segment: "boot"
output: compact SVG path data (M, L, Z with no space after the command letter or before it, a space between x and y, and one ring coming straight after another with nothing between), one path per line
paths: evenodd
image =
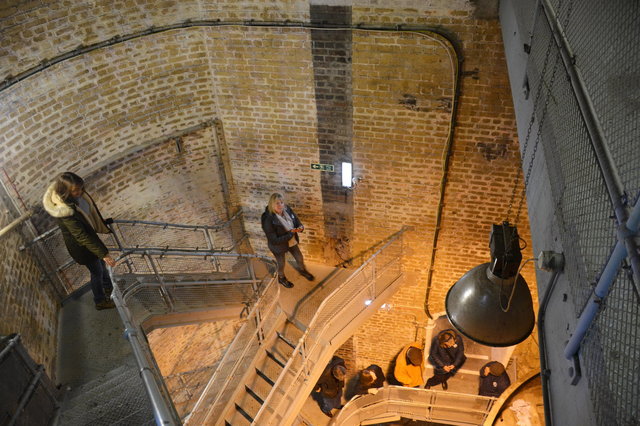
M115 308L115 305L113 301L109 300L103 300L103 301L96 303L95 306L96 310L112 309Z
M300 274L304 277L309 281L314 281L315 277L305 269L300 271Z
M280 277L279 280L278 280L281 285L286 288L291 288L295 285L292 283L284 277Z

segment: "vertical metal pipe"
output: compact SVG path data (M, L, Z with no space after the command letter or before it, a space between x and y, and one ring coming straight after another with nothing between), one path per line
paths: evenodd
M155 275L160 285L160 289L162 297L171 312L175 311L174 310L174 305L169 293L165 285L164 280L159 273L155 264L150 254L145 252L142 256L145 256Z
M560 271L554 271L545 290L542 302L540 305L538 313L538 337L540 361L541 369L540 374L542 386L542 391L544 408L545 424L550 426L552 423L552 408L549 387L549 376L551 372L548 370L545 335L545 328L546 310L557 281Z

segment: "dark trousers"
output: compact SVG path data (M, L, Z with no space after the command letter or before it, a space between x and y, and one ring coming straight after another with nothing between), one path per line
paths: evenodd
M299 248L298 244L288 248L288 252L292 254L296 262L299 271L305 271L306 269L304 262L303 256ZM278 273L279 278L284 278L285 276L284 272L285 264L285 258L287 251L282 253L273 253L277 261Z
M97 303L104 301L106 299L105 290L110 291L114 288L105 263L102 259L96 259L96 260L86 265L85 266L89 269L91 276L90 284L93 294L94 302Z
M444 383L451 377L455 374L450 372L449 372L442 374L435 373L433 374L435 375L428 379L425 385L425 387L427 386L431 387L439 384Z
M331 398L323 395L320 396L319 404L322 411L326 413L330 413L334 408L340 408L342 404L341 401L341 393L335 397Z

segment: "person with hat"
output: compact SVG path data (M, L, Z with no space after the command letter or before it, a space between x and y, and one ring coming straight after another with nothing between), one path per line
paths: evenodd
M314 389L314 398L319 404L321 410L327 417L333 417L332 410L335 408L342 409L342 397L346 374L346 367L343 359L337 356L333 356L329 363L325 368Z
M404 386L409 387L420 387L423 383L423 376L424 364L423 351L418 342L414 342L405 346L397 356L394 371L395 379Z
M507 387L509 387L511 383L508 375L503 364L497 361L491 361L480 368L479 387L479 395L490 397L499 397Z
M462 339L453 329L448 329L440 332L433 340L430 348L429 361L434 366L434 375L428 379L425 388L429 388L438 384L442 385L443 390L448 390L447 380L455 375L466 360L464 352L464 344Z

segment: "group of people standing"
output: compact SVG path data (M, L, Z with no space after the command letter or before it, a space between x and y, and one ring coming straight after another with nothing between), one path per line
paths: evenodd
M396 358L393 373L393 378L402 385L408 387L423 387L428 389L441 384L443 391L448 389L447 381L456 374L466 361L463 338L452 329L440 331L432 340L429 352L428 361L433 366L434 374L424 383L423 379L424 369L424 354L420 344L416 342L405 345ZM322 412L329 417L333 417L332 409L342 409L342 399L347 369L342 358L334 356L326 367L317 383L312 395L317 401ZM480 367L479 376L479 386L478 395L498 398L511 383L503 365L497 361L492 361ZM374 364L360 371L356 379L353 396L369 394L371 389L383 387L385 382L385 376L381 368Z

